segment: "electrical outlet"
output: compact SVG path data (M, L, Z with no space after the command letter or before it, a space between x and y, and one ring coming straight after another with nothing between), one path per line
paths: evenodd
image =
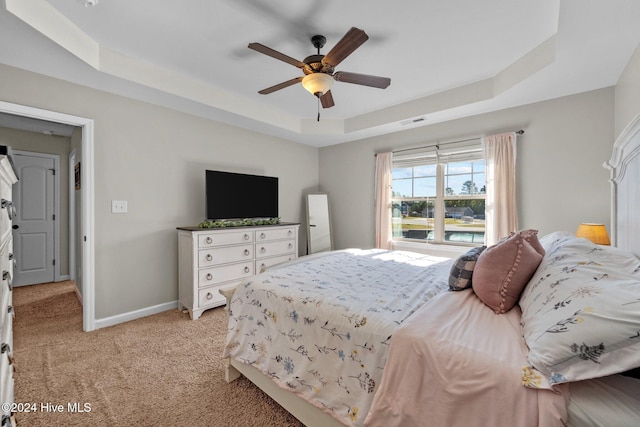
M128 206L127 205L127 201L120 201L112 200L111 207L111 212L114 213L127 213Z

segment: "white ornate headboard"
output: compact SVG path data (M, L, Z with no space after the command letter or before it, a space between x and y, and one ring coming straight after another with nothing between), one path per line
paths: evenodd
M612 187L611 220L611 230L612 244L620 248L630 252L640 257L640 114L624 129L614 144L612 156L610 160L604 163L604 167L610 170L611 175L610 180Z

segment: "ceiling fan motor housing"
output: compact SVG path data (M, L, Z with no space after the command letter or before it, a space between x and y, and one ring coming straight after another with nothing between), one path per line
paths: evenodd
M302 69L305 74L310 74L314 73L321 72L328 74L332 74L334 72L334 68L327 64L323 64L322 61L325 55L311 55L305 58L302 62L309 66Z

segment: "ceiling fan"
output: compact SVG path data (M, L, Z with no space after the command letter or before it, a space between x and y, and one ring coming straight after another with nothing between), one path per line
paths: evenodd
M308 56L302 62L259 43L250 43L248 47L256 51L293 65L302 70L305 75L286 81L259 91L260 94L268 94L301 82L304 88L314 95L318 97L323 108L329 108L335 105L331 92L331 88L334 81L356 84L384 89L390 85L390 78L340 71L334 72L334 68L370 38L363 30L352 27L334 47L325 55L320 55L320 50L326 42L326 38L321 35L314 35L311 39L313 46L317 48L317 54Z

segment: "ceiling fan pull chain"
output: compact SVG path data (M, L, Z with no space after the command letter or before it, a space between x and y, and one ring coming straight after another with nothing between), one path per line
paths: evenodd
M317 101L317 107L318 111L317 116L317 122L319 122L320 118L320 99L318 96Z

